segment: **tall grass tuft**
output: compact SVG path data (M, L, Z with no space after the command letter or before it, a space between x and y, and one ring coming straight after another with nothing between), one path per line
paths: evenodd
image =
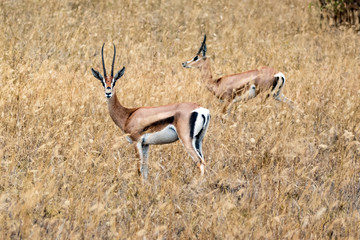
M360 174L360 47L359 35L351 31L338 31L332 28L322 28L316 11L307 7L310 1L285 0L280 3L274 0L248 1L157 1L124 0L120 1L56 0L5 1L0 1L0 97L0 239L7 239L215 239L284 239L359 238ZM151 147L149 159L149 180L144 185L136 173L136 154L109 116L101 83L92 77L91 68L101 69L101 46L105 42L106 66L111 66L112 42L117 48L116 70L126 65L126 72L116 85L120 101L127 107L154 106L177 102L196 102L211 110L212 118L203 148L207 164L205 177L201 177L180 143ZM287 80L284 93L304 111L303 115L272 99L262 102L262 96L238 105L227 119L222 116L223 103L214 98L201 81L199 72L181 68L181 64L196 52L205 32L208 37L208 54L211 58L214 77L248 70L265 65L272 66L285 74Z

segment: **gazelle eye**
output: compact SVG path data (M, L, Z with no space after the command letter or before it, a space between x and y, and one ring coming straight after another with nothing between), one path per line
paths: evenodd
M197 61L198 60L198 56L195 56L193 60L193 61Z

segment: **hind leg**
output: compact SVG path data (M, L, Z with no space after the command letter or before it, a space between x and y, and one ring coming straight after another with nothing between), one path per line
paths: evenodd
M202 176L204 173L204 166L206 165L204 159L202 151L202 138L194 138L192 141L192 146L193 150L195 147L195 151L197 154L197 158L198 156L199 161L197 165L198 166Z
M186 140L182 140L183 143L185 148L190 155L193 160L196 164L200 171L201 175L205 174L204 173L204 169L206 164L204 160L203 156L200 149L196 149L194 146L197 139L192 139L190 138ZM200 144L201 145L201 141ZM201 146L199 147L201 148Z
M291 107L293 107L294 103L293 101L285 96L281 93L278 94L278 95L274 97L274 99L281 102L286 103Z
M229 105L228 107L227 114L228 116L231 112L234 104L238 102L241 102L249 100L255 97L256 97L256 88L255 84L252 84L247 92L239 96L235 97Z
M293 101L282 94L278 94L280 95L276 97L275 100L285 103L292 109L303 115L304 113L304 111L296 105Z
M286 80L284 74L280 72L278 72L278 73L274 75L274 82L272 87L271 92L270 94L272 95L274 99L279 101L283 101L281 97L282 95L282 89L284 88Z
M200 107L192 112L189 119L189 122L183 121L179 121L177 127L183 131L178 131L178 136L183 145L199 168L202 176L204 173L204 169L205 163L202 152L202 141L206 132L209 122L210 118L210 114L208 109L202 108Z
M202 142L204 138L208 128L210 120L210 115L207 115L206 118L207 118L205 122L207 123L203 126L203 127L199 134L194 137L192 141L193 145L193 147L199 154L202 159L205 157L203 157L202 148ZM202 161L204 161L203 159Z
M190 132L188 131L187 131L179 133L178 131L179 138L182 143L194 162L196 164L200 171L201 175L205 174L204 173L205 160L204 162L204 160L199 154L195 148L193 142L196 139L192 139L190 136Z

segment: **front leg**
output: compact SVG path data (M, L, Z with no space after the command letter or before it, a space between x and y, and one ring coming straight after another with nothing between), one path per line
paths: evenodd
M233 99L229 105L227 111L227 115L231 115L230 114L235 103L242 101L246 100L245 99L245 97L241 95L242 96L238 96Z
M147 179L148 175L148 153L149 145L147 144L143 144L142 138L141 140L136 143L135 146L136 149L138 153L140 160L140 161L138 164L138 171L139 175L142 175L144 179Z
M227 112L227 116L228 115L230 114L234 104L241 101L245 101L253 98L256 97L256 88L255 84L252 84L247 92L239 96L236 96L229 105Z

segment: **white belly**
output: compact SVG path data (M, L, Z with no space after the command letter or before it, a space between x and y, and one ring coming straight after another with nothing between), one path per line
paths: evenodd
M143 144L152 145L157 145L170 143L174 142L178 140L178 136L175 128L173 125L169 125L166 127L159 132L149 133L145 134L142 138L143 138Z

